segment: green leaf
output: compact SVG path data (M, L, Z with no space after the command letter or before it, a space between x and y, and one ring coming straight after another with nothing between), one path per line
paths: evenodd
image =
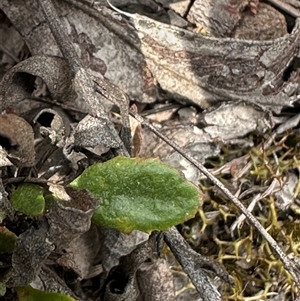
M20 301L69 301L76 301L75 299L69 296L59 293L47 292L34 289L29 286L25 286L27 287L19 287L15 288L15 291L16 289L19 300Z
M45 207L45 200L43 196L43 188L38 185L29 183L26 183L19 185L17 189L13 192L11 198L13 207L18 211L30 216L38 216L43 214Z
M189 219L194 216L201 202L200 195L196 186L185 180L176 169L170 167L164 164L157 159L149 159L117 157L104 163L96 164L88 168L76 179L70 184L71 188L86 189L99 200L99 207L93 215L94 222L101 226L115 228L123 232L128 233L134 230L139 230L147 232L154 230L165 230L184 221Z
M5 227L0 227L0 254L7 253L11 253L13 252L15 243L17 239L17 237L14 233L10 231Z

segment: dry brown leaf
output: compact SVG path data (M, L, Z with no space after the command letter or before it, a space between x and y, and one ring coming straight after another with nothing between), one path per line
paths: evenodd
M0 116L0 143L6 150L8 154L8 158L18 167L26 167L33 166L35 162L34 134L31 126L23 118L18 116L14 114L4 114Z

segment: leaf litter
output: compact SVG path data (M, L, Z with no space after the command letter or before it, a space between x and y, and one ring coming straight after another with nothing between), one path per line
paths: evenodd
M1 191L0 213L3 226L19 236L11 260L1 255L4 279L0 279L8 288L33 283L35 288L42 289L41 281L48 280L48 289L65 293L80 299L84 296L106 300L119 300L117 294L128 300L155 300L153 287L159 289L162 279L171 277L166 266L170 266L177 290L176 300L205 300L209 294L219 301L219 289L223 299L248 298L275 300L274 294L278 294L282 300L293 300L297 292L296 284L287 273L282 274L282 263L274 257L268 244L246 220L240 221L237 228L232 228L241 214L226 196L199 172L192 164L163 142L146 127L136 130L135 148L139 157L158 157L164 162L180 170L191 181L201 186L205 202L196 217L177 227L201 259L190 259L191 263L203 262L197 277L192 274L196 270L183 262L179 252L156 248L160 236L155 232L150 238L137 231L128 236L113 230L91 227L91 217L96 207L95 202L84 193L77 195L69 191L71 199L65 208L48 198L48 183L68 184L93 163L106 161L117 154L113 150L121 145L99 122L92 123L88 104L82 101L73 85L71 70L65 60L61 58L57 45L45 24L42 12L38 7L34 16L29 3L19 3L12 15L11 4L4 0L0 8L12 24L9 42L1 50L1 74L5 74L0 84L1 108L5 111L0 121L1 177L5 187ZM189 1L143 1L111 1L113 5L132 14L145 15L160 22L135 23L135 30L126 18L111 11L105 0L93 6L89 1L66 1L56 8L64 19L66 29L81 61L89 74L103 80L103 75L123 90L136 105L137 113L150 117L157 128L207 167L234 194L248 207L254 201L251 211L290 257L298 255L299 169L298 147L299 141L297 110L300 90L299 83L299 42L297 38L297 24L292 28L286 13L288 34L276 41L277 48L269 49L269 44L241 43L249 52L248 61L255 56L255 51L261 46L265 54L253 65L255 77L244 77L243 70L249 70L246 61L234 63L240 46L232 40L214 40L221 49L237 49L228 68L224 63L221 68L194 80L193 55L186 56L178 50L161 53L161 63L157 59L157 45L166 41L148 41L146 23L157 27L159 33L170 32L181 45L184 41L175 35L179 33L193 39L198 39L199 27L191 16L200 1L195 1L188 15ZM6 198L23 181L36 182L43 187L47 205L45 217L28 219L14 212ZM226 284L218 279L229 277L211 261L205 263L204 256L219 260L234 279L236 285ZM197 289L203 285L202 295L196 292L182 275L182 269L174 258L174 254ZM175 300L174 282L169 283L160 290L166 289L166 300ZM102 91L99 97L107 112L116 110ZM166 242L172 250L173 245L177 232L166 232ZM24 61L24 42L29 46L31 57ZM75 275L80 289L68 289ZM169 67L164 62L175 53L184 65L170 58ZM158 270L159 276L145 275L145 270ZM61 278L58 272L63 266L69 274ZM204 30L204 45L209 45L208 31ZM245 2L247 14L253 14L253 7ZM120 286L120 276L129 279L124 287ZM260 88L250 93L247 89L258 83ZM232 72L236 86L228 87ZM100 275L100 283L95 285L91 279ZM21 21L16 18L21 13L28 16ZM1 21L1 30L7 29L7 23ZM115 120L116 129L120 130L121 121ZM168 106L176 101L177 107L169 110ZM79 205L82 199L92 202ZM14 31L14 27L18 29L23 39ZM233 35L250 34L236 31ZM180 29L192 29L191 34ZM139 41L144 33L144 45ZM285 47L290 42L291 46L287 52ZM137 286L142 292L138 298ZM41 92L39 82L45 87ZM197 66L201 74L203 66ZM103 141L94 137L106 137ZM109 83L106 87L115 90ZM180 78L177 73L186 74Z

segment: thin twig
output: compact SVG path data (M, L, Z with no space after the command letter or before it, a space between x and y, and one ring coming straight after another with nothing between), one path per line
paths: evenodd
M164 238L167 244L184 270L190 278L192 282L198 291L204 301L212 301L210 300L218 301L222 301L220 294L215 287L205 271L205 268L216 274L224 280L229 283L233 284L232 278L230 278L228 274L224 268L221 264L208 258L202 256L191 248L175 227L173 227L168 231L164 233Z

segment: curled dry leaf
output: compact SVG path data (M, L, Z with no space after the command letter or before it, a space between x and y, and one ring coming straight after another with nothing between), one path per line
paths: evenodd
M56 145L62 148L65 144L65 137L69 135L70 131L70 121L68 117L60 108L56 108L55 110L51 109L44 109L39 112L36 116L33 121L35 123L39 122L40 126L40 132L43 136L47 136L51 139L51 143Z
M75 130L74 137L75 139L74 144L81 147L88 148L95 148L100 145L107 147L119 148L120 144L112 136L107 130L108 124L106 119L102 118L96 118L92 116L88 115L79 122ZM108 150L103 149L103 152L106 152Z
M67 188L66 191L71 197L70 201L62 203L54 198L51 203L51 205L46 215L50 226L49 231L50 237L55 244L57 248L62 249L69 246L70 242L77 238L87 231L91 225L91 219L95 209L98 205L97 201L89 194L85 191L81 190L82 191L71 189L73 188Z
M102 236L101 249L101 260L103 265L104 271L108 273L114 266L117 266L121 257L129 254L140 244L144 242L149 239L149 234L137 230L133 231L129 234L124 234L117 230L112 228L104 228L101 232Z
M34 90L34 86L35 78L38 77L42 79L46 84L48 89L51 94L52 98L64 102L72 101L76 99L76 95L72 86L72 75L64 59L58 57L42 55L33 57L19 63L7 72L0 83L0 104L3 109L13 106L26 98L29 98Z
M37 278L31 283L31 286L37 289L48 292L52 292L57 293L57 292L70 296L74 297L76 301L78 301L78 297L76 297L74 293L68 286L63 279L58 276L56 272L49 267L45 265L44 264L41 268ZM38 298L38 300L45 300L45 297L41 298ZM54 300L51 295L50 297L50 301ZM61 301L64 301L62 300L58 299Z
M33 166L35 162L34 136L33 130L31 126L22 118L14 114L4 114L0 116L0 143L6 150L8 154L8 158L18 167L26 167Z
M38 230L33 227L21 234L18 238L15 244L14 252L12 258L12 268L9 274L9 278L5 284L9 287L13 287L22 286L26 285L30 283L35 279L39 272L41 266L49 255L54 249L54 245L48 240L47 241L48 233L47 227L44 223Z
M120 262L118 266L111 270L108 276L108 282L105 288L104 301L115 301L128 300L132 301L136 300L139 294L139 290L137 284L136 273L138 269L146 260L150 258L153 252L157 246L157 232L153 232L148 240L138 245L131 253L120 258Z
M76 273L81 279L85 279L89 275L94 263L96 257L100 249L100 245L99 230L93 223L89 230L73 240L65 250L64 254L56 262L62 266L63 266L76 272Z

